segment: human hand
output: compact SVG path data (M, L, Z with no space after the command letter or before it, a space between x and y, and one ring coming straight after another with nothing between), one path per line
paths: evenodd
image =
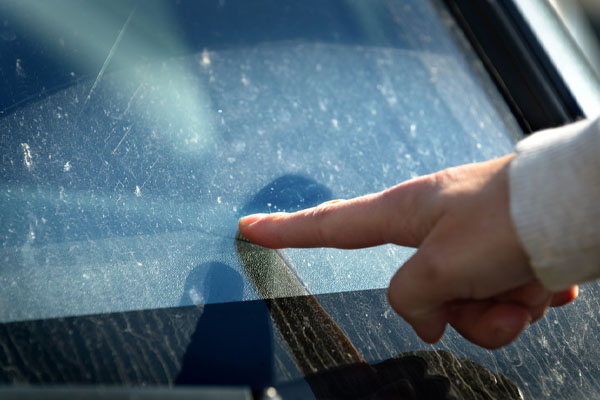
M242 218L239 223L240 232L251 241L269 248L302 247L330 247L352 249L390 243L419 249L393 276L388 291L390 304L413 328L424 341L435 344L442 336L448 322L463 336L474 343L487 348L497 348L512 342L531 323L542 317L549 307L566 304L577 297L577 286L558 293L551 293L537 281L512 224L509 207L508 166L514 154L494 160L451 168L402 183L384 191L347 200L336 200L294 213L257 214Z

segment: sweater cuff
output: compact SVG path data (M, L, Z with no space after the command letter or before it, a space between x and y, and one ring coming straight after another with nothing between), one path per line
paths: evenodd
M543 285L552 291L560 291L576 284L600 277L600 120L583 121L560 128L543 131L530 136L517 144L517 155L512 161L510 167L510 206L512 219L521 242L530 259L534 272Z

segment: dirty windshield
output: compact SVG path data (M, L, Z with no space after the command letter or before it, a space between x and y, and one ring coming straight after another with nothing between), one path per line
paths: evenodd
M442 9L422 1L229 1L10 1L0 4L1 87L0 102L0 243L0 322L262 298L241 260L235 238L238 218L247 213L299 210L335 198L347 198L383 189L404 180L451 166L510 153L519 130L485 77L480 64L450 33L456 28ZM276 287L267 294L274 297L309 292L316 294L386 287L391 275L413 251L392 245L359 251L321 250L287 250L283 256L301 283L301 292Z
M171 384L175 383L250 384L260 387L312 374L317 370L300 368L309 353L333 352L356 361L374 363L416 350L431 350L387 304L384 290L391 276L415 250L391 245L353 251L326 249L267 250L237 238L237 220L243 215L256 212L294 211L330 200L378 191L405 180L455 165L492 158L511 152L522 133L442 2L415 0L237 0L175 1L5 0L0 3L0 301L1 382L32 383ZM451 368L476 371L465 357L513 380L528 398L595 398L599 394L598 285L585 285L577 302L550 312L512 345L492 353L471 345L450 328L436 348L463 360ZM315 339L330 338L315 348L305 326L318 328ZM506 381L481 370L489 387ZM201 370L204 381L187 376ZM279 377L262 379L272 369ZM437 373L453 376L454 369ZM456 388L464 381L451 378Z

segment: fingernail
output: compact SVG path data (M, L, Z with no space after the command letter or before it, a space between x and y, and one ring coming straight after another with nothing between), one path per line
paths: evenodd
M498 326L499 330L504 335L513 335L519 333L525 329L530 325L532 321L530 315L527 320L524 320L518 316L515 315L504 319L503 323Z
M535 307L535 306L539 306L551 300L551 293L547 291L544 288L537 293L533 294L528 301L529 305Z
M269 214L253 214L241 218L238 223L243 226L247 226L252 224L256 222L264 217Z

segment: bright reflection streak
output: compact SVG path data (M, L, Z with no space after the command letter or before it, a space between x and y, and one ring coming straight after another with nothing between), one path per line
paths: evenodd
M600 83L593 69L584 61L580 51L576 48L564 26L549 4L543 0L516 0L515 4L527 21L551 59L587 117L592 118L600 114Z
M363 33L371 41L380 45L390 42L389 41L380 23L382 13L387 12L378 4L356 0L349 0L347 4L353 10L353 16L357 21L359 23Z
M142 115L147 124L152 127L150 133L153 138L167 145L180 154L192 157L206 156L221 139L213 117L213 106L205 88L198 76L190 72L188 66L174 60L163 64L159 67L143 69L143 77L140 83L142 88L134 101L138 102L137 107L131 107L132 115L127 118L134 119ZM122 79L141 79L134 73L132 77L125 74Z
M549 2L555 10L575 40L589 60L591 65L595 69L596 74L600 75L600 44L579 2L571 0L550 0ZM600 19L600 4L596 3L590 2L588 6L589 8L590 18L596 18Z
M111 61L115 53L117 48L121 41L123 36L126 31L133 16L135 12L135 8L133 8L128 17L126 21L120 31L113 45L110 50L108 55L102 66L94 83L84 103L84 108L87 103L91 97L95 88L98 84Z
M142 117L152 122L152 128L143 133L167 145L177 152L190 157L206 156L209 148L220 139L212 117L214 111L207 92L188 65L184 65L174 57L158 66L152 65L152 60L164 59L165 49L174 54L183 54L186 48L183 38L179 35L172 10L165 7L164 3L145 3L139 8L135 2L104 2L87 1L75 2L27 0L13 3L6 7L12 18L23 26L26 32L41 41L50 34L76 41L67 45L78 49L74 55L56 59L57 63L70 65L74 69L97 72L89 84L89 89L79 111L80 117L85 118L85 110L96 102L104 107L108 105L106 98L98 97L96 93L101 91L106 71L112 71L110 82L121 88L128 88L134 81L137 87L124 113L119 117L134 122ZM59 47L65 47L64 40L52 54L56 58L66 54ZM209 58L209 51L203 51L202 62ZM197 65L192 68L209 68L210 63ZM158 37L147 33L158 30L162 33ZM138 54L143 54L151 61L140 60Z

